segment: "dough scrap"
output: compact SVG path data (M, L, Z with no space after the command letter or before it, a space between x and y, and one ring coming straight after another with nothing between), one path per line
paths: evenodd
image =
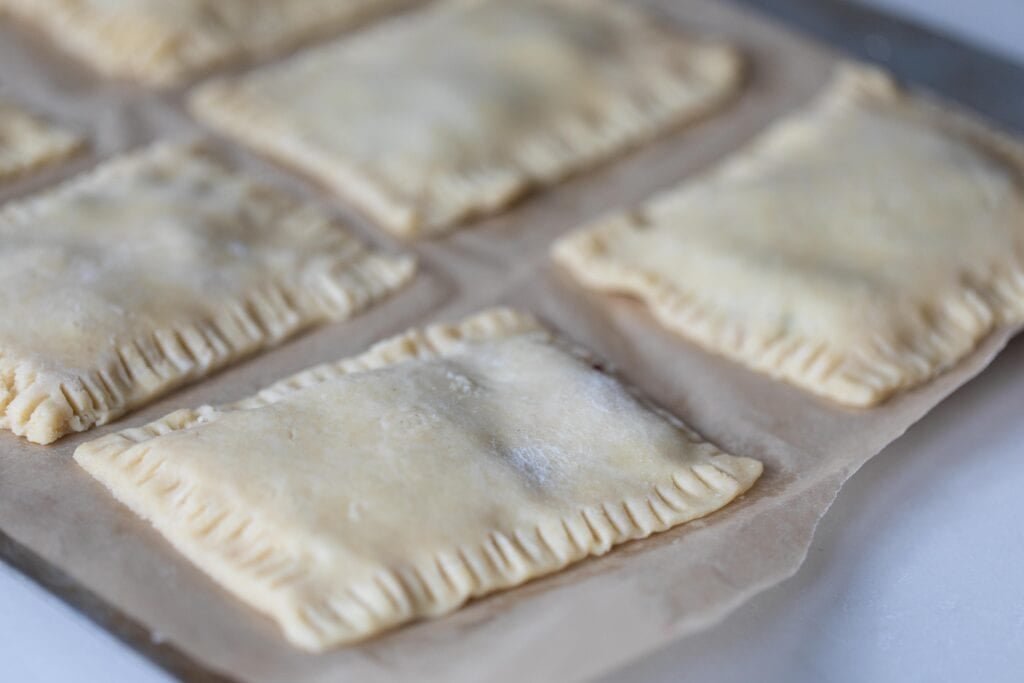
M845 65L816 103L774 125L751 145L708 174L686 182L633 210L605 218L560 240L553 248L554 258L588 288L638 297L663 325L714 352L847 406L870 406L933 377L965 356L998 325L1024 323L1024 152L1019 144L972 118L902 91L884 74L863 66Z
M414 619L448 613L473 598L547 574L631 539L640 538L716 511L747 490L763 471L759 461L724 454L673 419L639 402L611 377L593 368L586 355L549 336L530 316L507 309L491 309L455 325L436 325L382 341L361 356L308 369L232 406L179 411L146 426L105 436L77 448L74 459L134 512L151 522L178 551L243 601L274 618L292 644L314 652L362 639Z
M0 98L0 182L9 180L15 177L68 158L83 148L83 141L77 135L44 122L7 100Z
M0 210L0 426L37 443L50 443L63 435L102 424L172 388L320 322L347 318L398 288L411 277L414 266L411 258L386 256L370 250L327 217L279 192L224 170L199 144L162 144L111 161L60 186Z
M277 51L316 36L353 27L370 19L409 5L416 0L0 0L0 9L39 27L63 49L86 62L105 76L136 80L152 86L172 86L194 74L243 56L259 56Z
M382 24L353 38L324 45L244 77L219 80L200 87L191 98L192 109L200 119L281 162L308 173L364 211L384 228L406 237L442 233L475 216L498 212L529 189L551 184L675 126L696 119L722 104L739 86L740 60L736 52L721 43L684 38L634 9L609 0L454 0Z

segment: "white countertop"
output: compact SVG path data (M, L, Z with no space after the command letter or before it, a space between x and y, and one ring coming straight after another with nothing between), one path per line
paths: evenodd
M611 676L609 680L652 681L745 681L909 683L976 680L994 683L1024 681L1024 436L1024 338L1019 338L982 376L958 392L853 477L819 527L807 561L794 578L758 596L713 629L673 645ZM15 571L0 563L0 680L32 683L128 681L150 683L168 681L167 676L83 617ZM1024 0L869 0L873 4L900 11L1024 61Z
M817 530L806 562L794 577L754 598L714 628L673 645L608 677L609 681L677 682L898 683L1024 682L1024 467L1024 337L1020 335L982 375L961 389L860 470L845 485Z
M921 24L1019 61L1024 63L1024 2L1020 0L859 0L861 4L870 5L913 20Z

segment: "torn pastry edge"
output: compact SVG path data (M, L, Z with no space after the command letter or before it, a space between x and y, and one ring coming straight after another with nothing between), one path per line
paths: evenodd
M1019 255L1008 255L1006 263L994 264L987 282L967 282L920 310L927 325L913 342L876 335L870 346L852 354L844 354L823 340L787 332L765 338L700 295L699 291L682 289L653 273L621 262L606 250L605 239L619 231L639 229L645 222L644 207L683 191L695 183L710 182L756 171L757 159L747 159L772 133L795 123L792 117L784 117L747 146L707 173L645 201L638 210L620 212L560 238L551 248L552 257L583 285L597 291L626 294L639 299L662 325L714 353L848 407L874 407L895 394L934 378L969 354L979 342L1000 325L1024 322L1024 266ZM922 118L973 141L979 148L999 156L1024 179L1024 146L969 114L901 89L884 71L858 64L843 63L833 80L809 108L796 113L796 117L823 106L867 101L905 107Z
M0 132L10 125L25 127L29 128L28 135L32 139L31 153L19 148L19 153L6 161L0 158L0 182L8 182L42 169L67 161L82 152L86 147L85 139L69 130L54 124L7 98L0 98ZM21 146L21 140L14 146ZM26 137L24 133L20 137Z
M306 268L271 278L242 298L227 298L219 301L210 317L140 331L138 335L102 352L105 362L82 373L46 367L44 363L22 358L0 347L0 426L35 443L48 444L68 434L101 425L162 394L280 341L319 322L346 320L402 288L415 273L415 258L402 255L390 256L371 247L327 215L288 197L297 209L280 220L280 227L313 240L318 234L329 235L339 243L327 254L322 254ZM216 160L201 143L168 142L129 152L39 194L0 208L0 222L26 223L53 204L63 202L86 191L160 162L161 154L178 155L209 165L214 173L237 175ZM265 186L243 176L243 180L257 190ZM274 187L273 193L286 196Z
M431 173L431 178L415 196L408 196L408 187L425 182L422 174L399 174L378 168L370 169L305 143L284 114L247 96L246 83L268 74L273 78L296 64L296 59L310 59L317 50L340 49L338 43L320 46L299 57L237 77L213 80L196 87L187 98L190 111L204 123L283 165L306 174L367 215L378 226L402 238L434 237L454 230L475 218L495 214L531 191L550 186L607 161L673 129L700 120L736 96L743 76L743 59L737 49L722 41L701 39L659 24L644 11L603 2L592 5L591 10L615 14L637 42L657 41L663 48L649 64L636 65L636 79L626 89L610 94L601 112L564 112L500 152L503 162ZM348 45L377 41L405 30L424 15L476 3L471 0L447 0L427 9L400 17L344 41ZM673 60L685 61L700 75L694 82L673 73Z
M293 645L317 653L340 644L355 642L415 619L449 613L471 599L548 575L586 557L603 554L616 545L656 533L722 509L752 486L764 469L760 461L726 454L687 428L680 431L694 447L687 455L695 461L670 470L667 479L650 483L650 490L599 505L584 505L568 516L556 515L528 529L494 530L478 542L411 559L395 567L383 567L369 579L342 586L324 586L303 569L306 552L298 540L290 545L279 539L295 539L295 533L275 533L275 525L253 513L232 508L222 494L172 473L145 443L160 436L217 420L224 413L269 405L305 388L349 374L395 365L413 359L445 357L464 345L525 334L550 334L531 316L508 308L488 309L455 324L440 324L412 330L380 342L361 355L302 371L224 409L205 407L177 411L143 427L123 430L80 445L73 458L132 511L152 523L177 550L245 604L273 618Z
M397 0L378 10L381 0L362 0L356 8L344 3L333 3L337 11L326 11L332 4L324 2L286 23L286 28L250 47L239 45L236 37L221 39L213 32L177 30L149 17L127 14L106 20L82 6L71 3L45 4L27 0L0 0L0 15L4 12L44 33L52 44L104 77L129 80L146 86L163 88L176 86L202 74L244 58L270 55L337 32L345 32L373 19L407 7L414 0Z

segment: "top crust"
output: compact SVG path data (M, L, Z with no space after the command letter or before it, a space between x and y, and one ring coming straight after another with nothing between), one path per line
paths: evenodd
M259 55L278 50L311 37L351 27L373 17L411 4L418 0L0 0L0 8L37 25L63 48L90 64L104 75L135 80L154 86L175 85L195 73L245 55Z
M190 102L199 118L263 152L312 175L362 209L384 228L406 237L444 232L471 218L499 211L531 188L546 186L679 124L694 120L722 103L738 86L741 62L733 50L721 44L684 38L623 3L600 0L459 0L401 17L348 39L321 46L246 76L213 82L197 89Z
M382 342L363 355L305 371L233 406L179 411L145 427L109 435L78 448L74 459L134 511L150 521L175 547L226 589L277 620L291 643L313 652L355 641L416 618L447 613L468 600L560 569L587 556L603 554L614 545L670 528L723 507L753 484L763 470L757 461L726 455L670 418L642 405L613 380L545 333L529 316L496 308L454 325L436 325Z
M173 387L322 321L347 318L398 288L413 275L413 260L374 253L323 214L277 191L227 171L199 145L164 144L124 156L31 199L9 204L0 211L0 426L37 443L49 443L67 433L103 423Z
M637 296L663 324L719 354L848 406L872 406L897 392L928 380L966 355L996 326L1024 322L1024 154L1017 143L971 118L901 91L884 73L851 64L842 68L827 91L810 108L785 118L716 169L649 201L638 209L604 219L559 241L553 256L587 287Z

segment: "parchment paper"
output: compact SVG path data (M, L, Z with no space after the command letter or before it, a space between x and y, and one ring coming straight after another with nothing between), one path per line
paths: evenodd
M308 182L221 140L222 152L231 162L345 216L368 240L419 253L422 269L414 285L362 317L320 329L175 393L111 425L40 448L0 433L0 541L7 537L7 555L145 653L178 674L196 679L205 671L251 681L426 680L572 680L592 676L680 636L712 624L750 596L797 571L817 523L847 477L947 395L987 365L1012 334L1001 329L960 365L931 383L871 411L846 411L701 351L661 329L633 302L584 292L547 264L546 249L555 237L612 208L635 202L703 167L741 145L772 119L806 102L825 81L835 57L823 49L718 0L647 0L643 2L690 30L729 37L745 52L751 67L745 89L729 108L694 128L669 136L598 170L526 200L514 210L442 240L415 245L397 245ZM646 394L730 452L762 459L766 473L747 496L712 516L587 561L557 575L473 603L449 618L412 625L367 643L314 657L290 648L269 621L223 593L74 465L70 455L78 444L113 429L144 423L183 406L233 401L274 380L312 364L354 354L378 338L433 320L451 319L498 302L521 306L540 315L551 327L594 350ZM28 193L153 138L204 135L183 111L181 91L157 95L129 86L101 82L50 49L33 33L0 22L0 90L92 139L92 152L73 163L4 188L0 200Z

